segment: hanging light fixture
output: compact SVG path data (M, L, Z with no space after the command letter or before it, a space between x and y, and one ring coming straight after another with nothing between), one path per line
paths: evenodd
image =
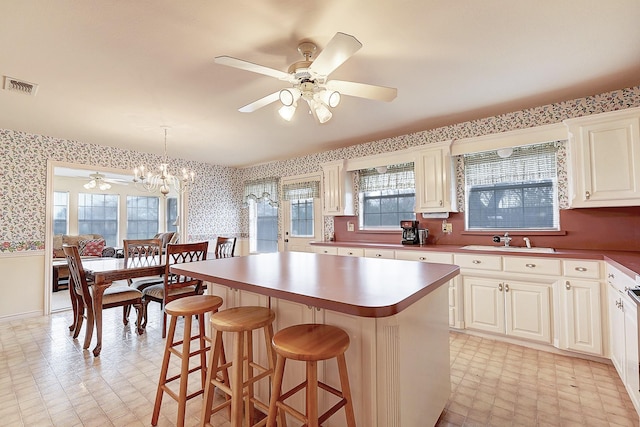
M104 175L101 174L97 172L90 175L91 180L83 185L84 189L90 190L96 188L96 187L102 191L107 190L111 188L110 184L104 181Z
M167 139L167 130L165 127L164 132L164 162L159 165L159 173L154 174L143 166L134 169L134 176L133 181L137 187L141 188L149 192L154 192L158 191L165 196L170 192L172 187L179 193L186 191L195 180L195 176L194 172L188 172L184 167L182 170L182 178L176 176L168 172Z

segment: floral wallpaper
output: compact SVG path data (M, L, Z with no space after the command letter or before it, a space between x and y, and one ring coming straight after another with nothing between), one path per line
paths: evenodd
M271 177L283 177L319 171L321 163L341 159L348 159L404 149L445 140L467 138L561 122L565 119L640 106L640 86L557 103L370 142L315 154L241 169L237 169L177 159L171 160L175 168L185 167L196 172L197 180L190 194L188 210L189 240L211 239L220 234L246 237L248 232L248 209L242 207L243 181ZM96 145L10 130L0 129L0 253L6 252L44 250L45 236L46 170L48 159L86 165L94 165L129 170L140 164L158 164L162 159L157 155ZM561 193L566 194L566 150L562 143L558 156L564 167L560 168ZM333 233L333 218L326 216L324 233L326 240ZM566 207L566 202L561 195L560 205Z

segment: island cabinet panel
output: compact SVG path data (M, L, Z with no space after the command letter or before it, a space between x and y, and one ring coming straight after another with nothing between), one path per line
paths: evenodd
M569 148L572 170L570 185L572 190L570 203L572 207L632 206L640 204L640 108L629 109L567 120L565 122L569 129L570 143Z

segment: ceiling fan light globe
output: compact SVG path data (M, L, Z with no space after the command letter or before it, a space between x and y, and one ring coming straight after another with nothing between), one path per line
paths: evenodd
M96 183L95 180L92 180L82 186L86 189L92 189L96 187Z
M301 93L299 89L295 88L289 89L284 89L280 91L279 96L280 101L283 105L288 107L293 106L300 97Z
M331 90L325 90L320 93L320 100L329 107L334 108L338 106L341 100L341 96L339 92Z
M325 105L321 103L317 103L314 109L315 109L315 114L318 120L321 124L328 122L332 117L332 114L330 110Z
M111 188L111 185L107 183L103 182L99 184L99 189L103 191L107 190Z
M287 106L283 105L278 111L279 115L285 120L287 121L291 121L293 117L296 110L296 106L295 105Z

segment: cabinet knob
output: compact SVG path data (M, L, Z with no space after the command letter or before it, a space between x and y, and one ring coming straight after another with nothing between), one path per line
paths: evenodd
M526 266L524 267L531 268L535 268L536 266L536 264L528 263L524 265Z
M376 257L382 257L382 254L375 254Z
M588 201L590 199L591 195L589 191L586 191L585 193L585 197Z
M440 200L439 203L440 206L443 206L443 200Z
M579 272L586 272L587 270L587 268L583 267L575 267L575 270Z
M353 252L348 252L348 255L353 255Z
M425 261L428 259L425 257L419 257L419 260L421 261Z
M569 281L566 281L565 284L565 288L568 290L570 290L571 286Z
M472 260L472 263L475 264L479 264L482 262L479 260Z
M499 283L498 285L498 289L501 293L503 289L503 287L502 283Z
M505 292L509 292L509 285L507 284L504 285Z

